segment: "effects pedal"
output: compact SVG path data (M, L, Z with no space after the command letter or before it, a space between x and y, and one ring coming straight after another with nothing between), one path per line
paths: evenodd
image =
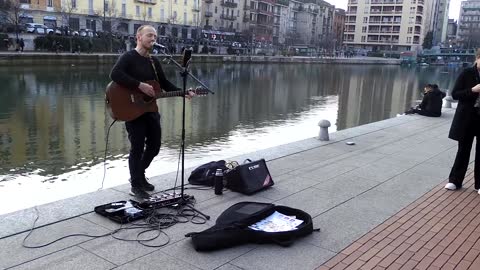
M158 208L165 207L177 204L183 201L184 200L187 201L192 197L188 195L184 195L184 199L183 200L181 195L182 194L162 193L161 194L157 194L153 195L149 198L140 203L139 206L142 208Z

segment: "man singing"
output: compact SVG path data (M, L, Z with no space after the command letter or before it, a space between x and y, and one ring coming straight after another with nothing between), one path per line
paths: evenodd
M143 25L138 28L136 35L136 48L123 54L117 61L112 70L110 76L113 81L129 89L137 89L150 97L155 97L155 92L152 86L144 82L151 80L157 80L164 91L177 91L181 90L166 79L159 61L149 55L158 36L155 29L152 25ZM131 188L131 195L144 199L149 197L148 191L153 191L155 187L146 180L145 171L149 166L155 156L159 153L161 142L161 134L160 115L155 103L155 112L147 112L132 121L127 121L125 124L131 146L129 157L129 164ZM189 98L194 95L191 91L187 96Z

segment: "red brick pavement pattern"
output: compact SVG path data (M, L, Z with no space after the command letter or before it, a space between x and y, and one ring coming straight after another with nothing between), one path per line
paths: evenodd
M473 173L469 172L465 180L464 188L458 191L448 191L443 188L446 182L436 187L366 234L321 266L316 270L335 270L352 269L371 270L396 269L407 270L462 269L480 270L480 195L473 189Z

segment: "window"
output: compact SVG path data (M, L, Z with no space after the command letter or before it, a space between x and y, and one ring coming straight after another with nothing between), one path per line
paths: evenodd
M109 4L106 0L104 3L104 9L107 13L109 9Z
M412 37L407 37L407 43L412 43Z
M148 9L148 17L151 18L152 18L152 9L150 6Z
M364 23L367 23L368 21L368 17L364 17L363 20Z
M411 34L413 31L413 27L408 27L407 34Z
M361 36L361 42L366 42L366 36Z
M183 24L186 25L187 25L187 12L184 12Z
M53 7L53 0L48 0L47 3L48 8L49 7Z
M75 0L71 0L71 8L75 9L77 6L77 1Z
M140 15L140 6L137 5L136 8L136 16L139 17Z
M368 27L364 26L362 28L362 33L366 33L367 32L367 28Z
M187 0L184 0L184 5L187 6Z
M126 15L126 5L124 2L122 5L121 11L122 17L125 17Z
M215 15L217 12L217 6L215 6Z
M160 10L160 19L161 21L165 21L165 12L163 8L161 9Z

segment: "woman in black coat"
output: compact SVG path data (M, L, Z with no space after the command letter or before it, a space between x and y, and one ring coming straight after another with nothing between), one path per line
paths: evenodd
M468 167L469 159L474 137L476 137L476 150L474 171L475 189L480 189L480 100L479 96L480 90L480 49L477 49L475 65L473 67L465 69L459 76L456 81L452 93L453 99L458 100L458 103L449 134L449 138L458 141L458 150L455 161L449 176L449 182L445 187L446 189L453 190L461 188Z

